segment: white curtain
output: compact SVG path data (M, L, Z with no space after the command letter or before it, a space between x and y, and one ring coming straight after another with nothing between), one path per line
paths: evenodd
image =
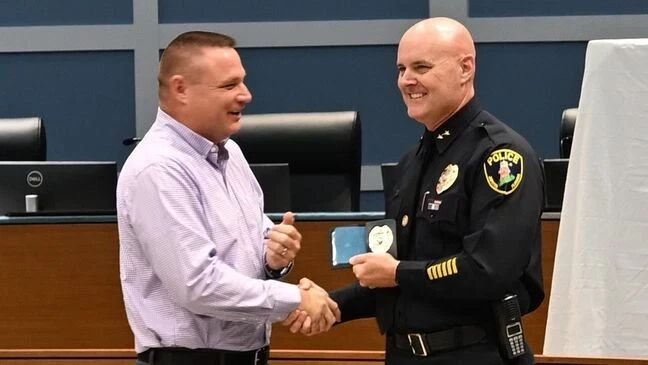
M589 356L648 357L648 39L629 40L602 40L589 42L575 132L569 165L555 261L544 348L544 354L554 356Z

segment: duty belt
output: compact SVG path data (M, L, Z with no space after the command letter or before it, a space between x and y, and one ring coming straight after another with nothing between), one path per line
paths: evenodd
M390 334L394 340L395 347L404 350L411 350L415 356L427 356L435 352L451 350L467 346L478 343L486 338L486 332L483 328L476 326L461 326L437 332L427 333L409 333L405 334L397 333Z
M269 347L266 346L256 350L246 351L232 351L212 349L192 349L177 347L151 348L137 355L138 361L153 365L185 364L198 363L209 363L215 365L266 365L269 357Z

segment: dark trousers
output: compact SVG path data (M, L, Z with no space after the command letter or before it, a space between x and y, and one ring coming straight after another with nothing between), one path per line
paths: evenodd
M534 364L534 359L529 347L527 345L528 353L514 360L509 360L501 354L496 343L488 340L472 345L453 350L436 352L424 357L416 356L410 351L396 348L388 336L386 347L386 365L482 365L530 365Z
M255 351L246 351L242 352L210 349L165 348L157 348L151 349L143 353L138 354L137 358L136 365L267 365L269 354L269 349L267 346L263 348Z

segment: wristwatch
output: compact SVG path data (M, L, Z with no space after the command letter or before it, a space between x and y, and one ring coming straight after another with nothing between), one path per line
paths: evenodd
M271 268L268 264L264 255L264 269L267 277L271 279L277 279L281 278L285 276L291 271L294 266L294 260L291 260L287 266L281 269L276 270Z

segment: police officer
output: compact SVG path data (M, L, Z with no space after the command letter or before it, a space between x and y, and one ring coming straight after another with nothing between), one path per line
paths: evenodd
M397 168L399 179L389 197L386 216L397 221L397 258L385 253L368 253L353 257L350 262L358 280L356 284L334 291L331 295L340 306L343 321L375 316L382 332L386 334L386 364L533 364L532 351L522 341L523 355L509 359L497 332L502 330L495 319L493 307L507 296L516 295L522 314L534 310L543 299L540 259L541 241L541 213L543 194L541 167L535 153L524 138L483 109L474 95L475 49L470 32L461 24L449 18L432 18L417 23L404 34L398 48L398 85L410 117L426 126L422 138L401 160Z

